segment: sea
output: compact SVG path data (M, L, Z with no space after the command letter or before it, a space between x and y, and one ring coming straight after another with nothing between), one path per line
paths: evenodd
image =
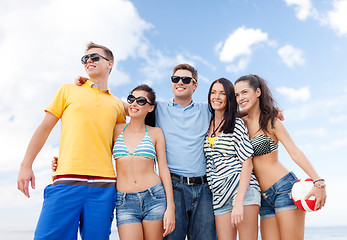
M347 226L343 226L345 227L307 227L305 230L305 240L347 240ZM32 240L33 238L33 232L29 231L0 231L0 239L3 240ZM110 238L110 240L119 240L118 236L117 231L112 231ZM258 240L261 240L260 236Z

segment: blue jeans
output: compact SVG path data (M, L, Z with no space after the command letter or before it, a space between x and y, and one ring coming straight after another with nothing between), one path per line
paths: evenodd
M217 239L216 234L216 230L213 211L212 200L212 196L207 183L188 186L188 184L172 179L173 191L175 207L175 219L176 223L175 230L163 239L170 240L185 240L187 235L188 240L213 240Z

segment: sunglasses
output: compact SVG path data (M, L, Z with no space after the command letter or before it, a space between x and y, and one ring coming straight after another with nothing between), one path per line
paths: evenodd
M139 106L144 106L147 102L150 105L155 105L153 104L149 102L148 102L146 98L141 96L136 98L135 96L131 95L130 94L127 98L127 102L130 104L132 104L135 100L136 102Z
M184 84L188 84L193 80L195 83L196 81L194 78L190 77L185 77L175 76L171 76L172 83L178 83L180 80L181 79Z
M97 53L91 53L93 54L84 55L81 59L82 64L86 64L89 58L92 62L96 62L100 60L100 58L102 58L108 61L111 61L105 57L104 57Z

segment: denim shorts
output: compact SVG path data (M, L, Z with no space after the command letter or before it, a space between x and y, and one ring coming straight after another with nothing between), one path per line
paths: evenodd
M275 217L275 213L285 211L296 209L298 209L291 198L291 190L293 185L298 179L293 172L289 172L288 174L283 177L268 189L261 194L261 205L259 213L261 220L269 218Z
M244 206L249 205L260 205L261 198L260 197L260 193L256 188L249 186L247 190L244 198L243 203ZM221 208L214 210L214 214L215 216L220 215L222 215L232 211L235 200L236 194L235 196L230 198Z
M129 193L117 192L116 205L116 213L117 227L123 224L136 223L140 223L143 221L154 221L163 220L164 214L166 210L166 198L165 191L163 187L162 182L156 185L143 191Z

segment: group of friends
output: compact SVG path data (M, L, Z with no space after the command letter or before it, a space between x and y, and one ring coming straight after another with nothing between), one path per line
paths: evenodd
M58 159L51 164L55 172L53 183L45 188L43 205L33 239L77 239L78 229L83 240L109 239L115 208L115 214L120 240L144 239L191 240L237 239L258 240L258 213L260 217L261 238L265 240L304 239L305 212L297 208L290 197L290 191L297 178L294 173L286 169L278 159L278 146L280 141L291 157L315 183L307 198L313 196L317 199L315 209L322 209L326 200L325 181L320 177L304 154L297 148L280 119L281 114L264 80L256 75L241 76L233 85L227 78L216 79L211 85L208 94L208 103L193 102L192 96L198 85L198 74L196 69L188 64L180 64L175 67L171 78L174 97L167 101L156 101L155 91L147 85L139 85L131 91L126 103L112 95L108 86L109 75L114 64L113 54L107 47L90 42L81 60L89 79L79 78L76 82L62 85L45 111L46 115L32 137L21 165L18 177L18 188L29 198L29 186L35 189L35 177L32 168L33 163L55 125L61 118L61 135ZM126 124L126 115L131 118ZM115 160L115 171L111 158ZM243 109L238 111L238 105Z

